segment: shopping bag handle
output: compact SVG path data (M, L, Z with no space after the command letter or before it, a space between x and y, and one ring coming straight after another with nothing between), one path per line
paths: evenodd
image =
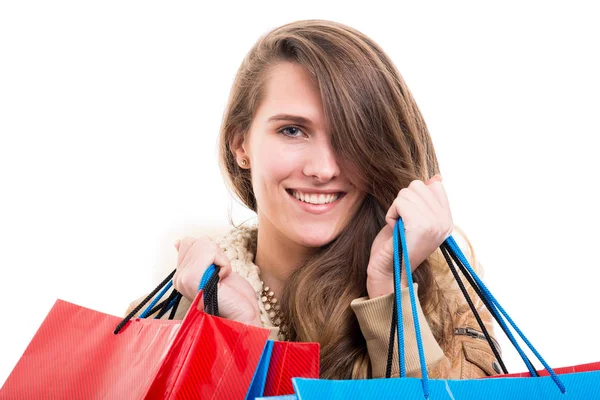
M453 265L452 258L454 260L463 274L500 326L520 355L532 376L539 376L532 363L518 344L503 318L499 314L499 310L502 309L502 314L534 353L548 371L553 371L547 364L512 320L489 291L471 267L461 251L455 240L451 237L451 241L443 243L441 248L447 263L477 319L483 330L485 328L476 310L472 303L468 294ZM495 347L491 347L495 354L497 354ZM468 268L464 265L463 260L467 263Z
M406 376L404 357L404 336L402 320L402 306L400 282L402 261L404 261L405 271L407 278L410 301L420 362L423 390L425 397L429 395L428 378L422 341L416 307L416 300L412 282L411 268L406 245L404 225L401 217L395 225L393 234L394 250L394 279L395 297L393 322L395 322L398 339L400 377ZM506 319L546 369L562 393L566 390L563 384L555 373L549 366L521 331L484 284L471 267L453 237L449 236L441 246L443 255L453 254L453 259L458 260L459 268L462 265L474 283L473 287L495 318L501 315ZM496 318L532 373L535 377L535 370L508 328L503 318ZM393 331L390 335L391 345L389 351L393 351ZM388 364L388 371L392 368ZM458 278L456 282L462 282ZM479 318L478 322L483 326ZM471 285L471 280L467 279Z
M130 320L156 295L156 296L138 318L144 318L157 312L156 318L160 318L170 310L169 319L173 319L182 296L183 295L174 289L168 297L159 303L158 301L163 297L172 286L172 279L177 269L175 269L145 298L118 324L113 333L118 334L127 323ZM203 292L205 312L218 317L218 299L217 290L219 278L218 273L220 268L215 265L211 264L204 273L199 286L198 290Z
M452 273L460 288L462 293L475 317L491 349L499 363L503 372L507 374L508 372L500 355L499 350L494 343L478 313L456 270L446 250L446 243L443 243L440 247ZM397 322L396 313L396 304L394 304L393 318L390 330L390 335L388 351L388 356L386 372L386 378L391 377L391 372L393 351L395 334ZM476 292L482 299L485 305L490 309L493 316L500 324L502 323L497 315L483 296L476 285L472 281L470 275L466 276ZM395 245L399 255L396 259L401 260L403 252L401 246ZM527 366L531 365L529 359L523 354ZM510 336L510 332L501 325L507 336ZM458 261L456 262L462 267L461 270L464 274L464 266ZM451 255L458 260L456 254ZM401 371L401 375L405 373L405 371ZM396 230L396 226L393 228Z
M218 297L219 267L212 263L204 273L200 283L198 290L204 292L204 309L206 313L215 316L219 316L218 303Z
M443 243L440 247L442 253L448 265L451 272L479 325L482 330L489 345L499 363L503 373L508 375L508 371L499 353L499 349L494 344L473 303L454 265L453 260L458 266L462 274L467 280L477 295L482 301L487 309L499 325L509 339L513 337L501 318L497 312L495 307L492 306L488 300L460 260L447 243ZM526 367L530 370L532 376L539 376L528 357L524 354L520 354L525 363Z
M554 372L529 341L491 293L469 264L454 239L450 236L448 243L444 243L442 250L450 268L454 273L456 272L451 259L449 259L448 254L452 257L463 274L467 279L484 303L516 349L526 365L531 375L535 377L539 376L532 363L527 357L515 339L512 333L506 324L504 317L519 335L553 378L559 389L562 384ZM468 296L460 279L457 279L463 293L468 299Z
M454 266L452 259L456 262L461 272L469 282L471 286L482 301L493 317L498 323L504 332L510 339L512 343L515 343L513 336L506 326L494 307L492 307L483 293L466 269L458 257L452 250L447 243L443 243L440 247L442 253L448 264L449 268L463 295L470 309L477 321L494 355L498 361L501 369L504 374L508 374L508 371L499 353L499 350L494 343L483 322ZM395 326L397 322L393 320L390 333L390 343L388 355L388 362L386 372L386 377L390 377L393 351ZM524 353L520 352L520 354L532 376L538 376L537 372L529 359ZM402 259L402 251L399 247L399 259Z

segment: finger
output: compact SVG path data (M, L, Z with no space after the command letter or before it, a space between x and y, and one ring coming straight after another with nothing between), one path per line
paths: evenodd
M443 205L439 201L433 191L426 184L419 180L415 180L409 185L409 189L415 192L428 207L433 215L437 216L441 216L442 210Z
M406 190L402 190L388 211L386 217L386 221L393 229L400 216L405 217L411 214L415 215L419 215L423 218L430 220L432 217L431 212L426 205L425 206L418 195L407 188Z
M452 215L447 194L441 179L438 174L430 179L430 183L428 186L430 190L437 199L442 206L442 212L439 216L439 220L447 222L447 235L451 235L454 227ZM437 177L440 179L433 179Z
M411 214L416 218L423 219L429 221L435 219L435 214L419 195L415 192L411 190L403 192L402 196L405 200L413 205L414 209L419 212Z
M220 267L219 276L220 280L222 280L226 278L230 273L232 269L231 266L229 258L227 257L221 249L218 249L217 253L215 254L214 263Z
M189 252L189 251L193 246L196 240L196 239L192 237L186 236L180 242L178 252L178 258L177 265L179 266L185 259Z
M442 182L442 176L440 174L436 174L428 180L427 180L426 184L429 185L429 184L434 182L435 181Z
M399 210L399 206L397 203L401 200L398 196L393 202L389 209L388 210L385 219L387 224L393 228L394 228L396 222L402 214Z
M442 208L449 211L450 207L449 202L446 191L441 181L434 181L427 186L431 192L435 197Z

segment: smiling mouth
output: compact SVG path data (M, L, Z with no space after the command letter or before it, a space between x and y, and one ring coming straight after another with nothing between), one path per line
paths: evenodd
M302 192L292 189L286 189L286 192L297 200L307 204L318 206L321 205L327 205L336 202L345 196L346 192L326 193L306 193Z

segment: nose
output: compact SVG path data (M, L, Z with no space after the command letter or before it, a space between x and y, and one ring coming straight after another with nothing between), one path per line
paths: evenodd
M307 161L305 164L303 171L304 175L314 178L321 183L326 183L340 174L340 168L329 139L328 139L313 143L315 144L307 149Z

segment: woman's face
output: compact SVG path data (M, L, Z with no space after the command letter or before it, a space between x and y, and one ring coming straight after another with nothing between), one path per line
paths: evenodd
M352 182L351 162L345 164L343 169L333 151L318 89L307 71L300 65L289 62L283 62L271 68L265 89L264 98L257 111L241 149L236 152L237 163L241 166L241 157L248 158L254 192L257 202L260 229L270 226L276 234L280 234L303 246L310 247L323 246L336 238L360 207L365 195Z

